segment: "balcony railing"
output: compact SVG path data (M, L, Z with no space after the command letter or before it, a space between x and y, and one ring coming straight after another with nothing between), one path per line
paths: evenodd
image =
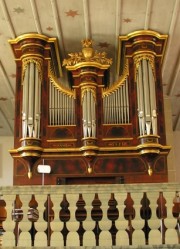
M0 187L0 242L2 247L24 247L71 246L127 246L131 245L135 246L146 245L180 245L180 209L179 184L167 183L159 184L95 185L82 185L75 186L71 185L51 186L30 186Z

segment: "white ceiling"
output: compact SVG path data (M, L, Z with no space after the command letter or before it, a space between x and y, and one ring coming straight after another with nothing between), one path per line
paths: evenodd
M94 46L96 50L105 51L108 53L108 57L112 57L114 62L111 75L115 75L115 69L118 47L118 36L127 34L137 30L148 29L156 31L162 34L168 34L169 36L162 70L164 95L170 96L172 101L172 118L174 130L180 130L180 0L0 0L0 136L10 136L14 134L13 128L14 124L15 94L16 68L12 51L8 41L9 39L13 39L22 34L34 32L58 38L61 61L68 56L69 52L81 51L81 40L85 38L91 38L94 42Z

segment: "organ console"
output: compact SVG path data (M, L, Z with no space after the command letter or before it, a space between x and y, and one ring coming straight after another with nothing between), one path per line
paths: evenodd
M166 144L161 68L167 40L167 36L156 32L143 30L131 33L126 36L119 36L118 63L117 62L118 79L114 83L110 82L108 77L112 62L105 52L94 51L92 40L88 39L82 41L82 52L69 53L69 57L63 60L63 64L69 76L69 82L62 81L62 70L57 39L37 34L25 34L10 41L14 54L17 66L15 123L14 138L14 148L10 152L14 160L14 185L24 185L41 184L41 178L37 170L38 165L44 162L51 166L51 174L47 174L46 184L120 183L155 182L168 182L167 167L167 156L170 149Z

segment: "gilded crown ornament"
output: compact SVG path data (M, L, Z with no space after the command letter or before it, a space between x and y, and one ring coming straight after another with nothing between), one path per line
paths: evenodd
M64 59L63 64L63 66L73 66L79 63L89 62L93 62L105 65L111 65L112 63L112 59L105 56L108 55L104 52L99 52L94 50L92 46L92 40L90 39L86 39L81 41L82 45L82 52L71 53L67 54L71 57L67 59Z

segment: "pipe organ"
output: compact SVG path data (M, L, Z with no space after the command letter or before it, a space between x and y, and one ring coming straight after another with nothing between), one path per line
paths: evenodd
M167 37L156 32L143 30L131 33L126 36L119 36L118 59L117 63L118 79L113 83L108 81L108 76L112 63L112 59L107 57L107 53L95 51L91 39L82 40L82 52L70 53L68 58L64 59L61 66L57 39L37 34L25 34L10 41L14 54L17 66L16 89L16 100L14 142L14 148L10 152L14 160L14 185L26 185L41 184L41 176L37 170L39 164L51 165L51 173L44 176L46 184L126 183L149 182L168 182L167 167L167 157L170 147L166 143L166 136L165 131L161 68L166 45ZM70 76L69 82L62 83L62 65Z

